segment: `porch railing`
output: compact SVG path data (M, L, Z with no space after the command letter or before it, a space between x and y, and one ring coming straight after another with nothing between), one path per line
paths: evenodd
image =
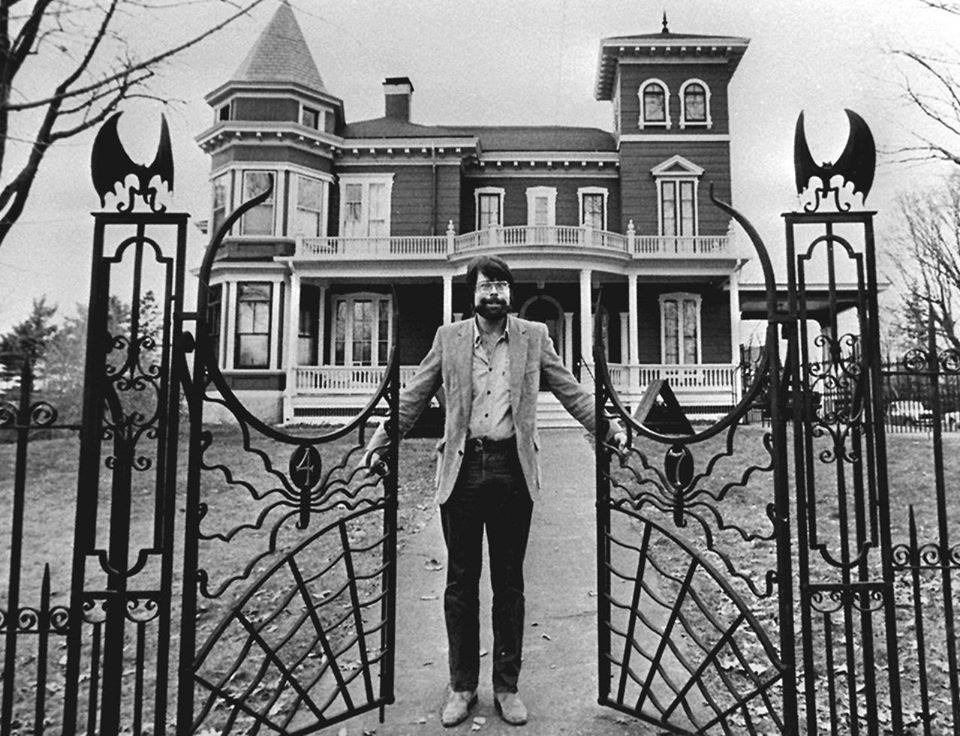
M636 365L608 364L613 385L620 391L642 391L653 380L668 379L672 388L682 393L731 394L739 390L739 366L729 364L700 364L696 365L646 364ZM366 393L374 391L383 379L385 368L380 366L297 366L295 370L295 388L297 393ZM402 386L415 374L417 366L406 365L400 368Z
M611 380L617 390L643 391L653 380L667 379L673 389L685 392L709 393L734 392L740 389L739 365L722 363L720 364L700 364L688 365L666 364L641 364L637 365L617 364L608 364Z
M625 259L713 257L734 255L727 236L681 236L637 235L631 230L623 234L581 226L499 226L457 235L451 229L444 235L361 237L329 237L299 238L294 257L314 260L443 259L487 248L521 249L525 248L594 249L620 255Z
M295 386L297 393L371 393L378 388L384 377L386 367L382 366L297 366L295 370ZM400 371L401 387L415 374L416 366L401 366Z

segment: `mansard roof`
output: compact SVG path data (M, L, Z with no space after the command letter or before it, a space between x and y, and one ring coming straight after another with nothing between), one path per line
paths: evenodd
M251 83L293 84L317 92L327 93L314 58L310 52L299 24L287 0L282 0L273 17L245 58L231 78L232 82Z
M344 139L393 138L477 138L482 151L616 151L616 145L613 135L598 128L556 126L424 126L389 117L349 123L343 131Z

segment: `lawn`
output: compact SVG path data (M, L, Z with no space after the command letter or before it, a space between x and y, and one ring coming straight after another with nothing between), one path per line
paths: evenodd
M364 703L369 693L358 662L379 650L380 641L376 626L383 620L379 605L367 605L362 619L344 618L354 596L362 603L378 595L383 564L382 509L353 501L349 495L360 485L367 485L357 497L371 500L382 495L382 483L375 486L364 472L353 472L361 456L356 435L318 446L333 494L317 500L306 529L297 529L298 516L276 523L291 507L278 491L284 485L275 472L288 473L291 447L255 440L250 443L264 454L245 451L241 432L217 425L211 429L201 480L201 500L207 507L201 526L200 563L206 577L203 589L219 595L199 598L196 631L198 649L219 626L222 630L198 673L228 692L237 692L281 720L297 716L305 708L276 672L264 666L263 649L246 649L230 611L240 611L261 630L261 637L296 667L298 679L317 679L310 696L319 699L333 669L327 658L300 656L308 649L317 650L315 619L322 623L354 703ZM49 565L52 606L68 603L79 448L77 434L68 432L57 438L33 441L29 444L19 606L37 608L44 568ZM159 646L171 653L171 671L176 672L179 623L174 612L170 641L159 642L148 604L130 611L124 674L123 723L134 723L136 690L141 689L149 696L140 709L144 733L151 733L154 708L149 698L156 674L148 667L141 674L133 664L141 628L146 662L154 662ZM398 548L422 526L433 505L434 439L407 439L403 444L399 477ZM14 717L15 731L32 732L37 676L37 635L19 635ZM155 502L152 470L135 474L131 494L131 557L155 540ZM0 530L7 553L0 557L0 575L9 576L12 499L15 444L0 444ZM52 636L48 647L45 716L49 726L59 723L66 655L65 637ZM302 588L314 596L313 608L284 594L295 587L287 577L269 571L285 549L315 537L296 558L304 577ZM185 434L181 439L173 590L175 611L179 604L187 455ZM235 719L235 729L244 730L249 718L219 698L211 704L205 727ZM97 530L97 547L107 547L110 511L108 474L103 471ZM160 566L151 560L129 587L148 590L159 585ZM85 701L92 672L89 661L92 626L85 626L85 651L81 677L81 701ZM87 563L88 587L102 587L103 579L95 563ZM353 586L345 586L344 537L351 552ZM343 695L323 715L334 718L344 707ZM338 524L325 534L317 534L332 521L345 518L342 537ZM361 652L357 632L371 629ZM205 703L207 691L198 685L197 703ZM275 553L269 555L271 531L276 532ZM268 509L276 499L285 503ZM144 454L156 466L149 449ZM376 662L372 684L376 691Z

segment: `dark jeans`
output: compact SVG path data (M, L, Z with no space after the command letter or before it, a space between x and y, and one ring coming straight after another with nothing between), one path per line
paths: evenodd
M521 665L524 618L524 595L523 564L531 521L532 503L517 457L515 445L477 451L470 440L452 496L440 507L443 532L448 553L447 576L444 605L449 651L450 687L456 691L471 691L477 688L479 676L479 585L482 563L482 545L484 529L487 537L493 598L492 610L493 642L493 692L516 692Z

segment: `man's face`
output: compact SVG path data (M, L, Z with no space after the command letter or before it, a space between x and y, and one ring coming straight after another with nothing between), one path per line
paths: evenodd
M474 306L475 312L486 319L497 320L504 318L507 314L510 303L510 288L508 283L497 279L481 272L478 277L474 297Z

